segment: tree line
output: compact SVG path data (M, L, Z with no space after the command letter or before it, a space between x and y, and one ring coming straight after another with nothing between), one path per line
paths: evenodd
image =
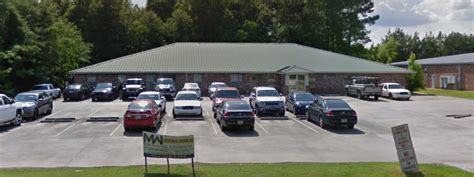
M397 29L394 33L389 33L387 38L381 44L368 48L364 47L370 40L366 26L375 24L380 16L373 14L374 4L369 0L336 1L330 0L284 0L278 1L254 0L148 0L146 7L140 7L127 0L0 0L0 92L11 94L29 89L33 83L50 82L62 87L69 78L68 72L73 69L176 42L281 42L296 43L344 54L365 58L386 63L382 58L391 58L391 61L406 60L411 51L420 57L432 54L432 49L428 50L422 47L406 49L406 41L416 37L403 33L399 34ZM457 46L467 46L455 37L450 37L449 41ZM389 38L397 39L395 47L391 47ZM453 47L442 54L447 54L459 48ZM392 56L392 48L396 48L397 54ZM435 53L438 54L438 48L434 48ZM440 41L434 41L437 47ZM472 42L472 34L468 41ZM472 52L472 48L465 51ZM461 34L463 40L465 35Z

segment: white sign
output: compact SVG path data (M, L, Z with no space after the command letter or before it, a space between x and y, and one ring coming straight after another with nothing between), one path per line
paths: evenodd
M416 157L411 138L408 126L408 124L405 124L393 127L392 128L392 132L400 163L401 168L403 172L415 172L419 171Z
M184 136L174 136L160 135L152 133L147 132L143 132L143 139L144 155L145 157L164 158L194 158L194 135Z

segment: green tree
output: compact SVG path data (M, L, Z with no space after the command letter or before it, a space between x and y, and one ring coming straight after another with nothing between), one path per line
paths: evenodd
M415 91L419 89L423 89L424 87L424 75L423 71L422 66L416 63L416 55L413 53L411 53L409 58L408 61L408 69L414 72L413 74L408 75L406 79L407 83L407 89L411 91L411 92Z
M392 62L392 60L396 58L398 54L398 49L400 45L399 44L394 37L391 37L380 46L377 51L377 60L380 62L388 64Z

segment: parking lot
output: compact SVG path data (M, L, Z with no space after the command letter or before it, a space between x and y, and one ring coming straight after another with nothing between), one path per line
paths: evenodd
M443 163L474 171L474 117L456 119L445 117L449 114L472 114L474 109L474 101L470 100L433 96L413 96L411 101L397 101L382 99L375 101L360 100L349 97L340 97L349 103L358 113L359 122L354 129L321 129L314 123L287 112L285 117L280 119L266 118L256 120L255 131L238 131L222 132L212 115L211 102L207 99L203 100L204 113L202 118L173 119L171 115L173 102L167 102L167 112L157 133L169 135L194 135L196 139L196 161L207 163L270 162L393 162L398 160L390 128L403 123L409 124L418 160L424 163ZM129 102L118 100L107 102L92 102L88 100L76 102L64 102L60 98L54 102L54 109L52 114L35 121L25 123L18 127L8 126L0 128L0 167L9 167L108 166L143 165L142 132L125 132L122 125L123 115ZM69 122L41 123L48 118L76 118ZM92 117L119 117L118 121L87 121ZM165 164L167 160L153 159L149 163ZM189 160L174 160L170 163L188 163Z

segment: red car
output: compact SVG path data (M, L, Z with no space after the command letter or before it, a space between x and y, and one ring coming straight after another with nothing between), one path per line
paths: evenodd
M135 100L128 105L128 108L124 116L124 127L125 131L128 131L133 128L148 128L157 129L158 127L158 123L161 122L161 117L159 107L153 100Z
M212 105L212 110L215 111L216 106L221 105L223 101L241 100L242 98L240 94L238 89L233 87L220 87L222 88L217 88L217 89L212 96L213 106Z

